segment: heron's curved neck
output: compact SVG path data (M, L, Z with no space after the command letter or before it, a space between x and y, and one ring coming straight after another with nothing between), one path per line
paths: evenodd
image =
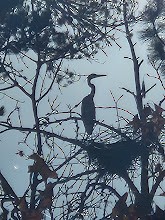
M88 80L88 84L91 89L91 92L90 94L93 98L95 94L95 85L90 82L90 80Z

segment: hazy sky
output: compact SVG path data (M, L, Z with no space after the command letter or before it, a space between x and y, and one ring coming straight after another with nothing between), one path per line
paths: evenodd
M120 49L114 45L106 49L107 56L101 52L96 56L99 62L92 61L94 62L90 63L89 61L81 60L68 63L70 69L74 70L76 74L88 75L92 73L105 74L108 76L97 79L93 80L93 81L96 86L95 105L98 107L102 106L109 107L113 107L114 105L110 91L110 89L116 99L120 97L123 93L123 97L119 103L119 107L125 108L134 114L138 113L137 112L134 98L120 88L124 87L132 91L136 90L135 89L132 60L122 58L130 56L130 53L127 42L125 38L121 38L119 41L122 48ZM12 131L2 136L0 144L1 151L0 160L0 165L2 172L6 177L8 179L12 180L12 183L17 192L23 192L24 188L27 184L24 183L28 180L25 178L23 179L21 178L27 170L27 164L30 162L24 160L26 159L18 157L15 153L21 147L18 147L18 143L20 140L16 133ZM66 105L70 104L73 106L81 101L90 91L87 84L85 75L79 82L73 84L68 87L61 89L62 94L59 93L59 102L63 103L61 109L63 106L66 110ZM141 78L145 80L146 85L150 86L154 84L155 81L151 78L147 77L147 73L151 74L155 74L153 69L149 65L146 59L146 47L142 42L138 42L136 46L137 51L137 55L140 59L144 59L141 69ZM100 109L97 109L97 120L105 120L110 125L115 125L115 119L116 112L111 109L104 110ZM154 102L152 101L158 102L160 98L160 94L162 96L161 88L158 81L158 86L154 88L151 92L147 97L147 101ZM26 99L26 103L23 114L30 115L27 107L28 103ZM2 99L2 104L7 106L9 99ZM31 121L29 117L25 118L26 124ZM8 107L6 110L6 114L10 113ZM128 115L124 116L129 118L133 116ZM79 113L80 109L76 108ZM20 94L18 91L18 95L20 98ZM21 187L16 187L21 184ZM22 182L20 184L20 177ZM10 176L6 174L10 173ZM67 134L67 128L66 131Z
M96 87L95 105L98 107L102 106L109 107L113 107L114 103L110 91L111 91L116 99L123 95L124 95L119 103L119 107L125 108L135 114L137 113L134 98L120 88L124 87L132 91L135 91L134 77L132 61L123 57L130 57L130 52L126 38L123 37L118 41L122 48L120 49L117 45L113 44L113 46L105 49L107 56L102 52L99 52L95 59L99 60L90 62L85 60L72 61L65 64L77 74L84 75L88 75L92 73L105 74L108 76L93 80ZM1 152L0 157L0 169L19 196L23 194L28 184L28 175L24 175L27 173L27 166L33 162L19 157L15 154L21 145L18 148L18 142L20 141L20 137L17 132L11 132L7 133L0 137L0 148ZM65 88L61 88L62 95L59 91L59 102L63 102L62 106L66 109L67 104L71 104L73 106L81 101L90 91L87 84L85 76L82 76L81 80ZM140 72L141 72L141 79L145 81L147 87L152 86L156 81L152 78L147 76L147 74L155 75L155 73L147 61L146 46L144 43L138 41L135 48L140 59L144 59ZM97 109L97 120L105 120L110 125L115 125L115 119L116 112L111 109L104 110L100 109ZM152 103L156 101L157 105L163 94L163 92L159 82L157 81L157 86L147 95L146 102ZM29 115L25 118L25 123L31 120L27 101L26 102L23 114ZM10 113L8 107L9 100L8 98L4 98L0 101L6 106L6 114ZM124 115L130 119L131 119L131 115ZM80 114L80 107L76 109ZM137 40L134 35L134 42L136 42ZM16 95L20 96L20 92L16 93ZM28 154L29 150L24 151ZM140 2L144 4L145 0ZM68 134L66 130L64 131Z

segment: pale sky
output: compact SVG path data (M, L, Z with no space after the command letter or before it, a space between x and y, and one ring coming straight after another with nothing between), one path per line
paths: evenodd
M132 91L136 90L135 89L133 73L133 67L131 60L122 58L130 56L130 51L127 42L125 38L120 38L119 43L122 47L120 50L118 46L114 45L106 49L107 57L103 52L99 52L96 57L99 62L91 62L83 60L67 62L66 65L76 73L82 75L88 75L92 73L105 74L108 76L106 77L100 78L93 81L96 86L95 106L115 106L110 93L110 89L116 99L120 97L123 93L124 96L119 103L119 106L128 110L135 114L137 113L134 98L121 89L122 86ZM18 196L22 196L28 184L27 166L32 163L32 161L26 160L15 154L21 145L18 148L18 142L21 140L17 133L12 131L7 133L0 137L0 148L1 152L0 157L0 167L1 171L5 177L13 187ZM64 109L68 103L73 106L81 101L90 91L86 81L86 77L82 77L80 81L65 88L61 88L62 94L61 96L59 92L59 103L61 99ZM136 47L137 55L142 59L144 59L141 69L141 79L145 79L146 86L150 87L155 83L155 79L147 77L147 73L155 76L155 72L150 66L146 58L146 47L143 43L138 41ZM105 120L110 125L115 125L115 116L116 114L114 110L106 109L108 110L97 109L97 120ZM157 104L163 94L163 92L159 82L157 82L157 86L148 94L146 101L151 103L156 102ZM23 114L29 115L25 120L25 123L30 123L31 120L28 108L28 101L26 101ZM4 97L0 102L6 106L6 114L9 113L8 105L9 99ZM24 149L25 153L29 154L29 149ZM131 115L124 115L130 119L131 119ZM20 96L20 93L16 92L16 96ZM66 130L66 135L69 135L69 131ZM142 5L146 1L141 1ZM80 112L80 107L76 109ZM160 200L156 198L158 204ZM134 42L136 42L135 38Z

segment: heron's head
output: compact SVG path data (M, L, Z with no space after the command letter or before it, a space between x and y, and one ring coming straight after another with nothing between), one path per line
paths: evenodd
M89 82L90 80L95 78L100 77L106 76L107 75L102 75L91 73L93 74L90 74L87 78Z

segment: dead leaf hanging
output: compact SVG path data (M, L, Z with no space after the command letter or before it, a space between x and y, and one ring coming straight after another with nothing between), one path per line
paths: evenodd
M39 211L42 211L46 209L51 207L53 200L53 190L54 184L52 183L48 183L46 186L45 190L44 191L40 191L40 202L37 208Z
M155 109L155 110L158 114L162 114L163 111L165 111L164 109L154 103Z
M31 159L35 160L35 163L31 166L28 167L28 172L32 172L39 173L42 177L45 182L48 178L58 178L58 176L56 172L57 171L52 170L51 171L49 167L46 163L43 158L42 158L38 155L35 153L30 156L28 157Z
M134 132L138 131L139 129L140 127L141 129L141 122L138 116L139 115L135 115L132 121L130 121L128 125L132 125Z

